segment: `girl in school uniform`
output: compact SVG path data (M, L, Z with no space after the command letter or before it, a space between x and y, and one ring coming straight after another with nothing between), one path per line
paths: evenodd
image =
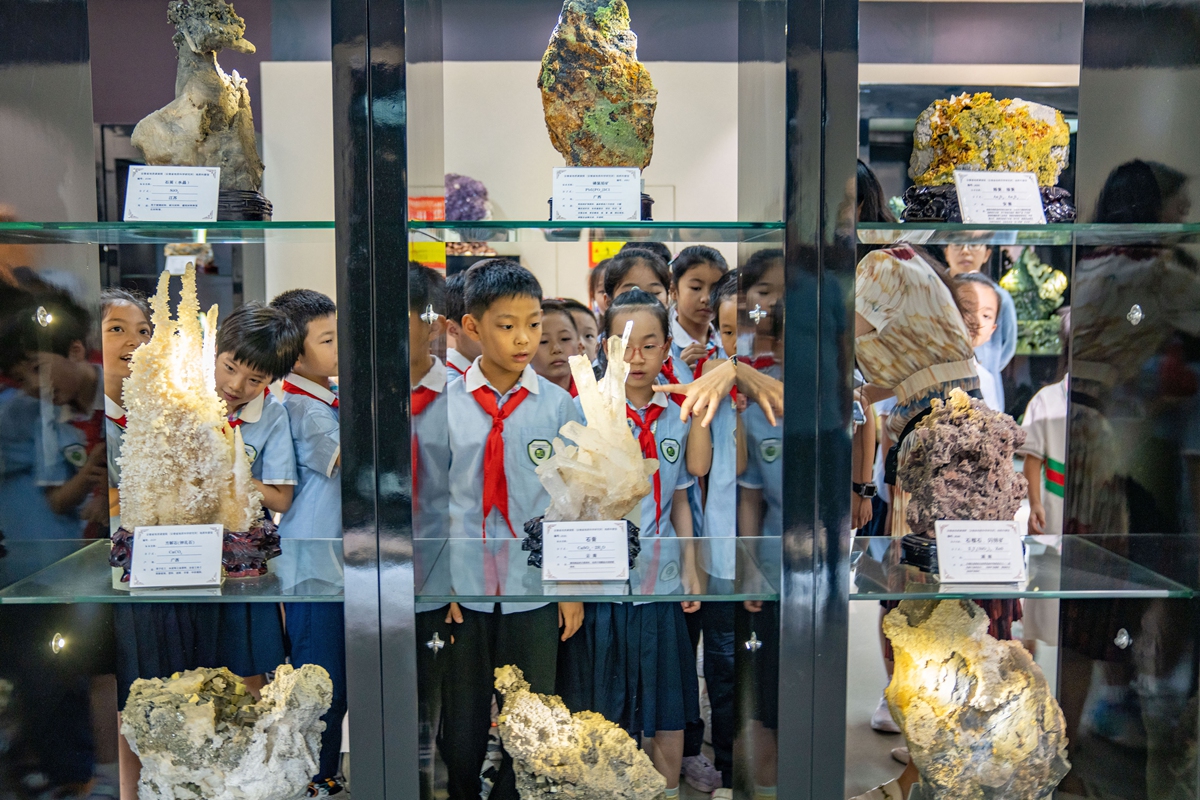
M716 310L711 304L712 289L730 269L721 253L714 248L702 245L695 245L683 249L671 262L671 287L670 332L672 337L671 352L674 357L684 362L695 378L700 376L707 361L714 358L725 358L725 353L715 326Z
M677 602L600 603L589 606L584 615L584 630L563 647L561 668L564 699L573 710L592 709L642 737L643 746L667 783L667 798L677 798L683 752L685 725L700 714L695 657L684 616L700 609L700 603L681 599ZM625 358L630 367L626 382L627 412L632 435L640 442L644 456L659 459L659 470L652 478L654 488L634 512L643 547L629 578L634 593L649 596L697 594L701 590L693 551L678 540L692 537L693 527L686 489L694 483L692 471L705 472L712 454L708 429L683 421L667 396L652 392L671 347L667 309L655 298L638 288L617 296L606 315L605 333L612 336L632 320L633 328Z

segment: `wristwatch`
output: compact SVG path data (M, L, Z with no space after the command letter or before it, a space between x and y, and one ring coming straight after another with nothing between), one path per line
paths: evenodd
M873 483L860 483L852 482L852 491L862 497L867 499L874 498L877 494L877 486Z

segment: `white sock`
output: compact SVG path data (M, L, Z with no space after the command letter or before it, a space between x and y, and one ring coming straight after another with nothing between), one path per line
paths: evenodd
M679 796L679 788L677 787L673 789L669 788L665 790L665 800L676 800Z

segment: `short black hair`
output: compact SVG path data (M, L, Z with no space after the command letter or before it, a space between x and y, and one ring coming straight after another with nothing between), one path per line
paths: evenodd
M444 287L445 299L445 315L448 320L460 325L465 312L465 294L468 270L462 270L451 275L446 279Z
M573 298L561 298L559 301L568 311L573 312L577 311L591 315L593 312L582 302Z
M0 371L6 373L19 363L39 352L52 353L62 356L68 356L72 345L77 342L87 346L88 335L91 330L91 315L68 292L41 281L29 281L28 289L4 285L3 300L0 304Z
M748 288L756 284L767 271L777 262L782 263L784 259L783 249L773 248L756 251L739 270L743 287Z
M100 316L101 320L109 313L111 307L119 303L127 303L133 305L141 311L149 324L152 320L152 313L149 303L142 294L120 287L112 287L101 290Z
M301 332L301 355L303 355L303 340L307 335L309 325L312 321L336 314L336 305L327 295L310 289L292 289L279 294L271 301L270 306L278 309L284 313Z
M661 325L665 339L670 338L669 316L666 307L654 296L639 288L634 288L622 294L611 303L605 314L603 329L606 335L615 335L611 329L612 322L619 313L634 310L645 309L652 312Z
M304 336L294 322L281 309L252 300L231 312L220 324L216 338L216 354L229 353L237 361L255 370L269 375L272 381L280 379L290 373L302 351Z
M549 314L554 313L562 314L566 316L574 330L579 334L578 327L571 312L573 307L569 303L580 305L577 301L570 301L558 298L543 299L541 305L544 317Z
M414 261L409 261L409 313L423 314L430 305L436 313L441 313L444 303L446 280L439 271L423 265Z
M482 316L496 301L506 298L527 297L541 302L543 296L540 284L531 272L514 260L506 258L492 258L478 262L468 270L464 302L466 312L476 317Z
M710 304L714 313L719 313L720 305L731 298L737 301L738 291L738 270L727 271L713 286L710 293Z
M590 272L588 282L589 295L592 300L598 294L604 291L604 285L607 268L612 259L607 257L595 265Z
M626 242L619 252L627 252L635 249L648 251L653 253L663 260L667 264L673 259L670 250L663 242L650 241L648 242Z
M710 264L722 273L728 273L729 267L723 255L717 249L704 245L694 245L683 249L670 263L672 274L673 283L676 287L688 271L697 266L704 264Z
M654 251L638 248L631 248L620 252L610 260L606 269L604 286L605 292L611 300L616 298L614 294L617 288L628 273L637 266L644 265L651 269L662 284L666 290L670 285L670 271L666 262Z

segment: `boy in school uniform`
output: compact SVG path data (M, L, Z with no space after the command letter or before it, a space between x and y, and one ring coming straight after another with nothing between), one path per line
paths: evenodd
M286 291L272 300L271 306L283 312L302 333L299 357L283 382L284 406L288 413L297 469L297 482L291 505L278 524L281 539L341 539L342 532L338 398L331 381L338 373L336 306L330 298L313 290L299 289ZM342 720L347 709L344 616L340 604L312 603L284 603L284 611L292 665L298 667L311 662L328 670L333 684L333 698L322 737L319 769L308 789L309 797L333 796L345 791L337 778L341 747Z
M264 510L270 514L286 513L290 508L298 476L287 408L270 393L268 386L288 373L298 358L302 339L297 326L281 310L252 301L235 310L220 325L216 339L215 388L227 405L229 425L240 430L255 487L262 493ZM285 656L282 624L277 605L258 603L222 604L219 645L225 664L236 674L246 677L247 687L256 692L265 684L264 675L283 662Z
M490 259L472 266L466 279L463 331L482 351L460 380L453 380L446 389L450 427L449 509L451 537L487 540L478 547L459 547L454 550L453 592L460 595L513 595L540 584L540 574L528 568L519 544L525 521L543 515L550 501L534 470L552 454L552 442L566 421L583 421L568 392L537 375L530 364L541 337L541 288L533 274L508 259ZM495 667L512 663L521 669L535 692L554 693L559 640L571 637L582 623L582 603L452 603L446 618L452 625L450 680L456 690L446 693L440 749L448 769L450 799L473 800L480 796L480 768L486 754ZM513 800L517 797L511 760L506 754L490 795L492 800Z
M446 365L449 371L450 379L461 378L480 354L480 345L464 333L462 323L465 312L465 291L468 271L464 270L454 274L445 280L445 305L446 329L448 342Z

